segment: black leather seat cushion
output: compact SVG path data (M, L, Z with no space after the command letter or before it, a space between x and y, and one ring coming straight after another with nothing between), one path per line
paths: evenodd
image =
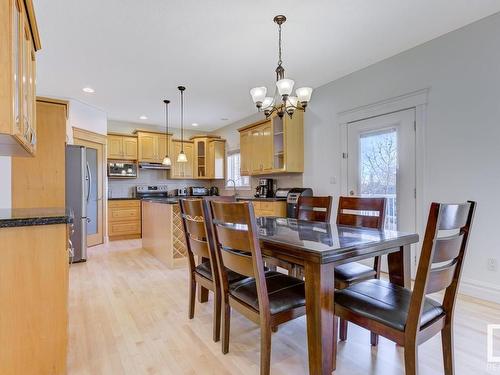
M355 262L344 264L335 267L335 278L342 281L349 282L360 279L362 280L365 279L375 278L376 274L375 270L371 267Z
M195 268L195 272L196 272L202 276L210 280L212 280L212 274L210 264L210 262L204 262L200 264ZM232 271L228 271L228 282L231 283L240 280L247 278L245 276Z
M343 307L357 314L379 322L403 332L406 323L411 297L411 291L407 289L382 280L373 279L358 283L335 293L335 304ZM421 325L424 325L443 314L443 310L441 304L427 297L425 301L421 319Z
M269 297L270 310L271 314L276 314L287 310L305 305L305 292L304 281L278 272L268 271L265 275L267 288ZM250 278L242 280L230 285L229 290L230 294L258 311L259 307L257 293L256 282L254 278Z

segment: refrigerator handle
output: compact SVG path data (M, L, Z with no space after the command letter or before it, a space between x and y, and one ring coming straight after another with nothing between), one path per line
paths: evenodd
M87 161L86 165L88 176L88 185L87 196L86 200L88 204L91 195L92 183L92 176L89 164Z

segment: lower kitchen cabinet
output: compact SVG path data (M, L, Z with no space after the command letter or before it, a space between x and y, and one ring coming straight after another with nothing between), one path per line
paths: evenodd
M141 200L108 200L108 235L110 241L117 240L139 238L141 237Z
M41 225L0 228L0 237L2 261L0 263L0 374L5 375L37 374L44 375L61 375L66 373L68 338L68 276L69 262L67 224L53 224L51 225ZM44 218L35 218L40 222Z
M286 217L286 201L252 201L253 205L255 214L258 217L274 216L277 217Z

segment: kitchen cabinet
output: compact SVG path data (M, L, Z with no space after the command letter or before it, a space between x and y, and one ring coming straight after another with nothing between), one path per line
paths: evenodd
M275 217L286 217L286 201L253 201L252 203L254 208L255 216L258 217L274 216Z
M0 63L2 67L0 71L0 155L13 156L29 156L35 154L37 141L36 126L36 58L35 54L41 47L32 1L28 0L12 0L0 2L0 10Z
M217 136L196 136L191 138L194 143L194 178L199 179L224 179L225 152L225 141Z
M166 156L167 142L171 143L171 136L169 133L168 137L163 133L158 133L141 131L137 131L138 143L138 162L158 163L162 163L163 159Z
M261 175L281 173L303 173L304 167L303 112L297 111L291 120L286 114L283 118L275 117L252 124L239 129L240 135L240 150L241 162L240 175Z
M130 160L137 160L138 156L138 141L137 137L133 136L122 135L116 134L108 134L107 139L107 159Z
M225 140L211 140L208 144L207 174L207 177L213 179L224 179L225 175Z
M175 179L190 179L194 178L193 172L194 160L194 142L190 141L184 141L183 146L184 152L187 158L187 162L183 163L177 162L177 158L182 148L182 142L179 140L172 140L171 155L172 166L170 170L170 178Z
M108 200L108 233L110 241L125 239L141 238L141 200Z

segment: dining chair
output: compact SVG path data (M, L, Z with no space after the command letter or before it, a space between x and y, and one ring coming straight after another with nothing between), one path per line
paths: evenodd
M362 282L335 293L335 315L370 330L391 340L404 347L404 354L406 375L414 375L418 373L418 346L441 332L442 346L444 362L444 375L454 375L453 330L453 315L459 283L476 206L475 202L470 201L463 204L448 204L432 203L430 210L413 291L382 280L375 279ZM445 290L442 303L428 297L427 295Z
M260 325L261 344L260 375L268 375L270 371L271 349L271 332L274 327L305 314L305 288L302 280L274 271L265 272L261 250L259 242L256 221L252 204L247 202L232 203L212 201L211 204L216 247L215 251L220 272L223 296L222 301L222 351L225 355L229 350L230 318L232 307L248 319ZM229 270L249 277L234 283L229 283Z
M333 200L331 196L314 196L312 197L300 196L297 205L297 212L298 210L297 219L299 220L303 220L323 222L329 223L331 215L332 201Z
M337 225L345 225L364 228L383 229L385 220L385 216L386 198L358 197L340 197L338 206L337 219L336 221ZM380 276L381 256L374 257L374 265L371 267L355 262L348 263L335 267L335 289L343 289L361 281L372 279L378 279ZM339 326L339 339L344 342L347 338L348 324L346 320L341 319ZM373 346L377 345L378 341L378 336L372 332L370 339Z
M213 327L213 340L217 343L220 339L221 294L219 273L214 252L214 244L209 215L207 215L206 206L203 199L181 199L179 202L186 243L189 272L189 320L194 318L196 290L200 285L199 293L202 294L202 288L213 292L214 296ZM228 272L228 279L230 283L244 278L244 276L232 272ZM228 198L218 197L215 199L232 199ZM198 264L195 259L195 255L199 259Z

